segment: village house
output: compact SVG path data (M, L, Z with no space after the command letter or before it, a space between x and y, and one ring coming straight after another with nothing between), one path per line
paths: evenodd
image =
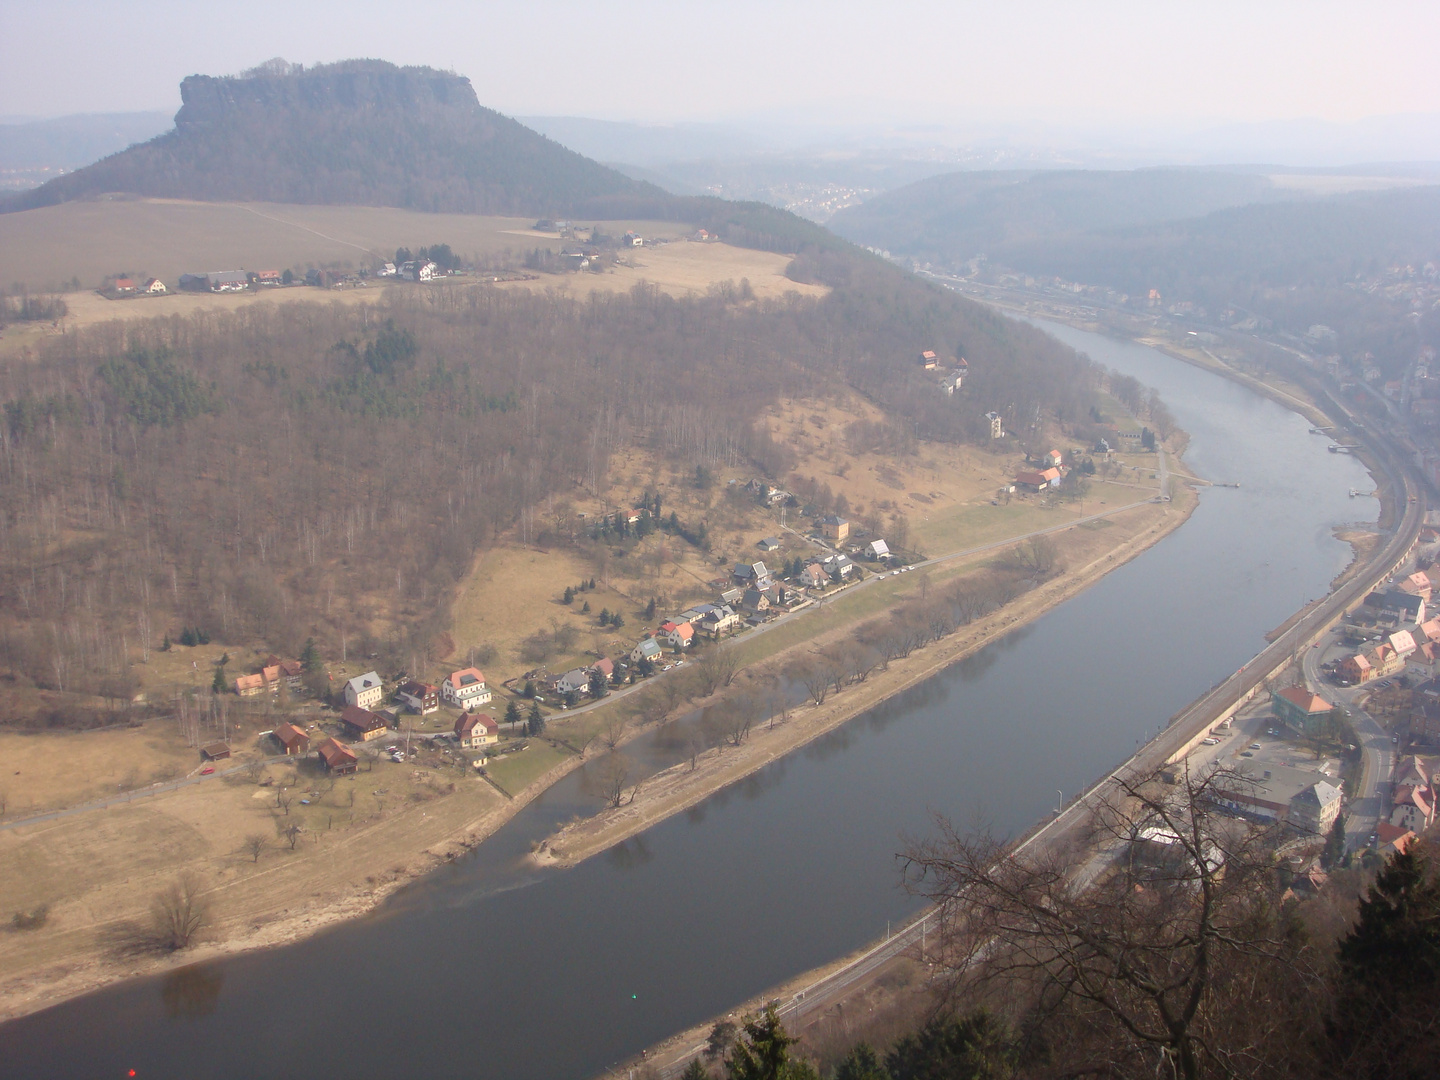
M835 514L831 514L822 518L820 524L824 538L833 542L843 541L850 536L850 525L848 521Z
M1435 801L1429 773L1420 758L1410 755L1397 763L1393 784L1392 809L1389 820L1391 824L1410 830L1418 834L1423 833L1433 823L1435 814Z
M848 556L840 554L827 557L821 564L833 581L839 582L847 579L854 570L854 563Z
M562 697L569 694L584 694L588 691L590 683L590 668L575 668L551 680L551 690Z
M1387 642L1398 656L1403 657L1416 650L1416 643L1411 633L1407 630L1399 630L1389 635Z
M744 563L737 563L733 572L733 577L740 582L755 585L762 583L768 583L769 577L769 572L763 561L748 564Z
M1404 625L1425 623L1425 601L1423 597L1395 589L1382 592L1373 592L1367 595L1363 604L1372 610L1377 620L1388 622L1392 625Z
M711 635L712 639L717 639L721 633L730 630L739 625L740 618L730 605L721 605L704 614L699 623L699 629Z
M1043 463L1047 468L1052 468L1059 469L1063 467L1063 454L1057 449L1052 449L1044 456Z
M261 669L260 674L267 690L272 694L277 694L282 682L281 670L278 664L265 664Z
M731 588L721 592L719 598L722 604L733 606L739 603L743 595L744 590L740 588Z
M354 752L333 738L328 738L317 747L318 757L324 769L333 775L344 775L356 772L358 759Z
M489 703L493 695L487 687L483 673L472 666L452 672L441 684L441 698L459 708L464 709Z
M265 689L265 682L263 676L257 673L237 677L234 682L235 693L240 696L245 697L257 696L263 693Z
M136 285L133 279L126 277L119 277L114 280L111 290L117 294L127 294L135 292Z
M438 711L440 706L438 687L415 680L408 680L397 689L396 698L410 710L423 716Z
M823 588L831 583L829 575L819 563L812 563L803 568L799 576L800 585L809 588Z
M303 685L304 667L298 660L277 660L276 666L279 668L280 674L292 692L301 690Z
M383 682L374 670L347 680L344 690L344 699L348 705L369 710L380 704L384 696Z
M1368 658L1362 654L1355 654L1340 661L1338 667L1339 672L1346 683L1353 685L1360 685L1373 677L1373 672Z
M1271 700L1273 714L1282 724L1303 735L1315 735L1323 732L1333 706L1328 702L1297 685L1272 692Z
M150 295L163 295L167 293L167 288L163 282L157 278L151 278L146 281L142 287L143 292Z
M597 673L604 677L607 681L613 677L615 666L613 661L608 658L602 658L590 666L589 670Z
M1287 820L1290 825L1303 833L1320 836L1328 834L1339 814L1342 804L1342 789L1326 780L1322 780L1296 794L1291 800Z
M760 589L752 587L746 591L742 599L742 605L745 610L757 615L768 611L772 605L770 598L766 592Z
M486 714L466 712L459 717L454 726L454 733L462 749L480 749L486 745L499 742L498 725L494 718Z
M680 623L670 622L662 623L658 630L669 642L676 649L688 648L692 643L694 635L694 628L689 621Z
M262 270L257 272L256 279L257 284L261 286L272 287L280 286L282 283L282 275L280 270Z
M357 705L348 705L339 717L347 739L367 742L386 735L388 728L385 718L378 713Z
M1396 588L1409 594L1419 596L1428 603L1432 600L1432 583L1430 577L1424 572L1417 571L1397 583Z
M936 353L932 350L925 350L919 354L919 363L923 370L935 370L938 366L938 358Z
M1405 658L1406 663L1405 672L1407 676L1418 681L1427 681L1434 678L1437 672L1436 658L1440 658L1440 647L1427 641L1419 646Z
M867 552L872 558L879 559L888 558L891 554L887 544L883 539L878 539L873 541L868 545Z
M759 540L756 546L761 550L767 552L772 552L777 550L781 547L781 543L778 538L770 537Z
M290 756L303 756L308 753L310 745L309 736L301 729L291 723L281 723L275 727L271 734L280 745L285 755Z
M630 662L638 664L642 661L648 661L652 663L659 663L662 657L662 647L655 639L646 637L638 643L629 655Z
M209 291L217 293L243 291L249 288L249 277L244 271L214 271L204 275Z
M1379 821L1375 829L1376 842L1375 849L1379 855L1388 856L1403 852L1418 838L1410 829L1393 825L1387 821Z
M1054 466L1040 470L1018 470L1015 476L1015 484L1019 489L1033 493L1038 493L1051 487L1058 486L1062 478L1060 470Z

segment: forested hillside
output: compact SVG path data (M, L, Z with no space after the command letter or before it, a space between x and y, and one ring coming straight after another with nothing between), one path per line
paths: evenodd
M1006 272L1104 287L1126 295L1130 306L1144 310L1151 290L1158 291L1162 308L1206 324L1277 330L1299 336L1318 324L1336 332L1328 347L1355 361L1369 353L1381 368L1395 374L1426 344L1440 346L1440 274L1440 187L1428 186L1318 198L1285 198L1264 177L1176 172L1136 172L1025 177L1019 174L942 177L890 193L836 216L831 225L843 235L906 256L958 270L983 254L985 273L996 280ZM1205 213L1206 200L1222 206Z
M396 66L382 61L360 60L302 69L275 62L240 77L190 76L181 84L182 104L172 131L0 203L0 210L20 210L113 192L191 199L377 205L436 211L497 214L583 214L610 218L636 216L631 209L669 196L568 150L479 103L467 78L429 68Z
M52 340L38 357L12 361L0 373L5 422L0 431L0 599L5 667L42 687L126 693L129 660L185 626L199 626L219 642L260 642L293 654L307 637L394 659L425 650L448 623L451 590L479 550L508 536L543 544L567 542L570 527L557 509L569 495L602 489L611 452L637 442L678 461L786 477L792 459L754 424L761 411L781 396L820 400L853 384L890 411L906 435L958 440L988 436L980 417L993 407L1078 420L1097 375L1083 359L1037 331L1007 322L875 259L834 244L798 259L794 272L834 283L827 298L759 302L727 289L701 299L676 300L647 289L581 301L485 286L397 293L375 307L296 304L96 328ZM931 347L968 356L974 388L947 398L920 371L913 357ZM750 218L755 242L777 237Z
M836 233L856 242L929 261L960 262L982 253L997 258L1015 242L1051 239L1100 229L1156 223L1197 216L1216 210L1285 197L1265 175L1159 169L1130 171L962 172L929 178L883 194L837 214L829 224Z

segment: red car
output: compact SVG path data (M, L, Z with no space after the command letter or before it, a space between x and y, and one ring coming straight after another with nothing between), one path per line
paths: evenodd
M200 776L209 775L213 774L215 770L212 766L207 766L200 771Z

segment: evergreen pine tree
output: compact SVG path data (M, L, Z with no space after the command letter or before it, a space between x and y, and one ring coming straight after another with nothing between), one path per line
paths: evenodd
M545 720L538 703L533 703L528 713L527 728L527 735L534 737L542 735L545 729Z
M1340 864L1344 858L1346 847L1346 818L1343 813L1338 815L1327 836L1326 842L1320 858L1322 868L1328 870Z
M522 715L517 702L512 699L508 705L503 718L505 723L513 726L522 720Z
M567 605L572 604L574 597L574 592L573 588L567 586L563 595L563 603Z
M212 681L212 692L217 694L226 692L227 686L227 682L224 665L216 663L214 670L214 675Z
M588 614L592 611L590 605L587 600L583 605L581 610L583 614Z
M306 672L314 672L320 670L323 665L323 660L313 638L308 638L301 653L300 660L302 666Z

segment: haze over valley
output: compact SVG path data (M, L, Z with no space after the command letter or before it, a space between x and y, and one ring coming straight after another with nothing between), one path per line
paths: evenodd
M820 1080L1428 1076L1436 1055L1440 707L1440 159L1437 14L1426 7L1096 5L734 6L726 22L629 0L546 12L445 3L406 15L373 4L195 13L166 1L131 18L77 2L0 12L0 1061L7 1076L461 1076Z

